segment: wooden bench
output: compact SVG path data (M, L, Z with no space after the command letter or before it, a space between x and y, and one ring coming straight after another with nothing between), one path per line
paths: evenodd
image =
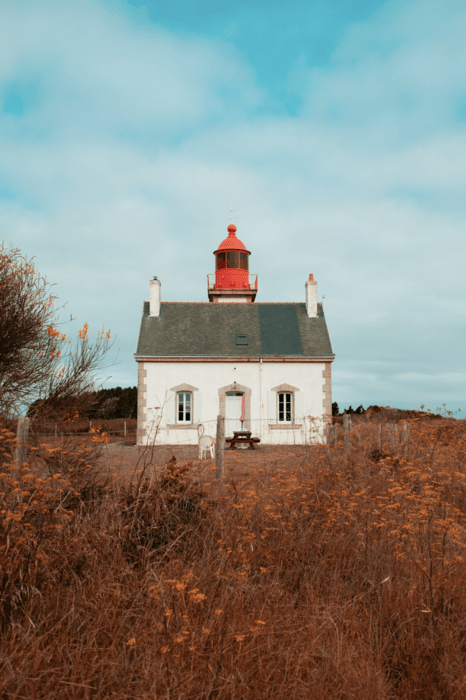
M251 431L234 431L234 437L226 438L226 442L230 442L230 449L235 449L236 446L240 444L248 444L249 449L255 449L254 444L260 442L260 439L258 438L251 437Z

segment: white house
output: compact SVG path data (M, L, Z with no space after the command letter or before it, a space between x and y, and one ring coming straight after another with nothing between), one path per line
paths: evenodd
M142 319L135 358L138 364L138 444L185 444L197 442L199 424L203 423L205 433L215 436L217 415L224 415L226 435L232 435L233 430L249 430L265 444L303 444L323 439L326 423L331 420L331 364L334 358L322 306L317 300L317 284L311 274L305 284L305 301L295 303L256 303L257 276L249 274L249 252L236 236L236 225L228 225L228 236L214 253L216 260L216 275L208 275L208 302L162 302L161 283L156 277L150 282L150 302L144 302Z

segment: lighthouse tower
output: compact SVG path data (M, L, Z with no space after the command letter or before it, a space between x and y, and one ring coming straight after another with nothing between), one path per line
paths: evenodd
M215 303L249 303L254 302L257 293L258 285L257 275L249 275L249 259L250 253L236 235L237 227L231 223L228 227L228 237L224 239L214 253L216 261L215 275L208 275L208 291L209 301Z

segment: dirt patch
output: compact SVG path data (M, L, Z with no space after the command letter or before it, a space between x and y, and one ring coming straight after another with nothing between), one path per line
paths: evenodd
M208 459L198 460L198 445L181 446L177 445L168 445L149 447L126 446L122 443L112 443L107 446L101 461L103 467L110 470L118 478L126 479L135 478L144 470L149 475L169 462L174 457L178 466L187 466L203 480L216 468L216 460ZM246 476L253 475L259 468L287 468L297 463L304 464L309 458L312 447L306 446L281 446L263 445L254 450L246 449L225 450L225 473L231 475Z

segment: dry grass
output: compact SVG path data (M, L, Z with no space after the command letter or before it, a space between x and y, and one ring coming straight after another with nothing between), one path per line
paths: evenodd
M50 436L60 435L80 435L97 432L106 434L110 442L124 434L124 428L126 423L126 429L127 437L131 444L136 444L137 419L94 419L78 418L74 420L56 421L49 421L41 420L40 422L32 423L30 427L31 432L46 439Z
M304 450L253 454L239 452L229 456L230 465L223 485L216 481L213 466L199 474L196 466L169 464L160 471L146 466L133 484L92 479L99 471L92 451L82 453L38 445L18 479L10 459L13 436L4 429L1 516L0 696L4 698L227 699L321 699L463 698L466 690L466 599L464 595L466 567L466 440L462 422L413 420L410 434L401 432L380 449L376 425L361 423L346 456L341 445Z

